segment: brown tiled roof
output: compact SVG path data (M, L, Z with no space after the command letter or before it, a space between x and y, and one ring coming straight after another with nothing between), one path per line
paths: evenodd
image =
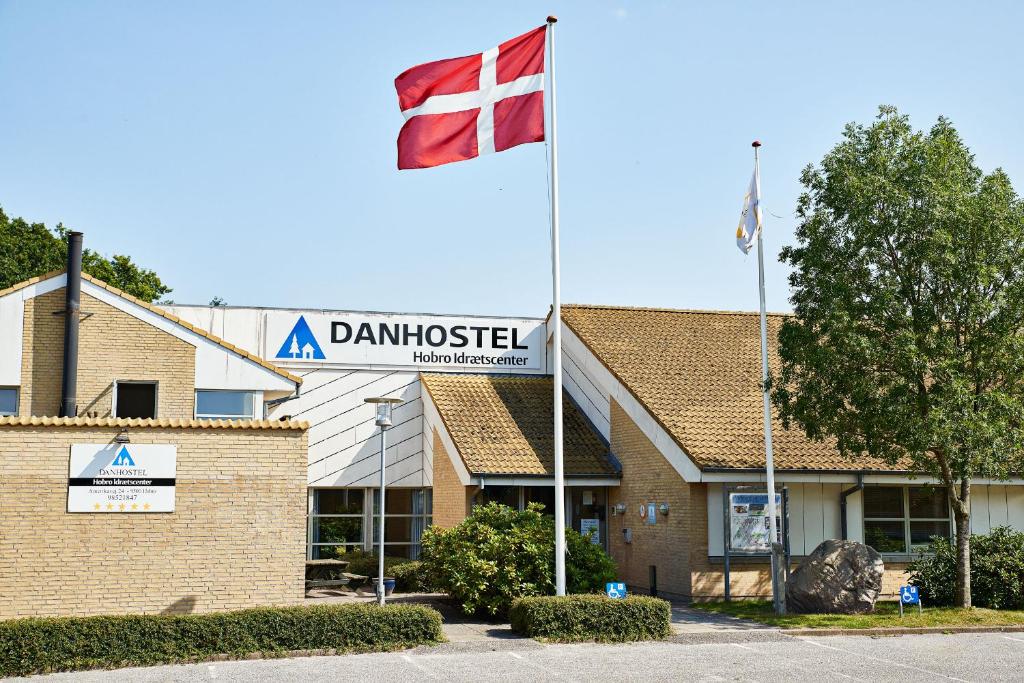
M506 376L426 374L421 375L423 385L436 406L446 429L469 471L474 474L509 475L553 475L553 386L551 377L510 377ZM593 430L573 403L566 397L563 402L564 448L564 470L566 475L618 476L608 446Z
M759 315L746 313L569 305L562 307L562 320L701 468L764 468L764 462ZM871 457L852 460L841 457L832 441L812 442L798 429L785 430L776 416L772 423L774 456L776 469L841 471L899 470ZM768 314L769 360L771 369L778 370L777 335L785 315Z
M172 428L208 429L232 429L307 430L309 426L308 422L295 420L232 420L210 419L125 418L103 417L70 417L9 416L0 418L0 426L42 426L65 427Z
M83 272L81 278L114 294L146 309L211 341L297 384L302 384L302 379L272 364L253 354L185 321L150 303L144 301ZM10 287L0 291L0 296L12 293L36 283L64 274L64 269L47 273L16 284Z

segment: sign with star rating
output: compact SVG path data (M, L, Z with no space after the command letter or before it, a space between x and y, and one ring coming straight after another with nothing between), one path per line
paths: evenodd
M173 512L175 500L176 462L176 446L160 444L72 444L70 453L68 491L68 512L118 513Z

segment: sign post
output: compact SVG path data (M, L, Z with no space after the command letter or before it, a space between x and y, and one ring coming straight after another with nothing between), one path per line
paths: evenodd
M900 591L900 596L899 605L901 619L904 615L904 605L917 604L919 611L919 615L923 615L923 609L918 587L916 586L901 586Z

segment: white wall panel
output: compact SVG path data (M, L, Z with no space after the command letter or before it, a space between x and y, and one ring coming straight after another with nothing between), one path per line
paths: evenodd
M842 538L840 503L839 499L841 492L845 487L839 484L826 483L822 485L823 540Z
M991 529L1000 526L1004 526L1008 524L1007 494L1007 487L1000 485L992 485L988 487L989 491L989 524Z
M790 532L790 550L793 555L804 555L804 541L805 537L804 520L804 484L799 483L788 485Z
M1008 519L1008 523L1017 530L1024 531L1024 487L1018 486L1006 486L1006 492Z
M724 555L724 520L723 497L723 484L709 483L707 487L708 547L709 556L719 556Z
M971 487L971 533L984 534L988 533L991 527L989 517L989 507L988 486L978 485Z
M847 499L847 516L848 540L864 543L863 522L863 491L858 491L851 494Z
M802 554L809 554L826 538L824 526L824 510L823 485L815 483L804 483L803 488L803 528L804 534ZM797 554L796 548L792 548L791 553Z

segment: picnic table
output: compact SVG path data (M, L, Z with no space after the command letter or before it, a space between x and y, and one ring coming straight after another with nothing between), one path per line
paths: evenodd
M305 577L305 589L348 585L352 579L343 571L350 565L348 561L332 559L306 560Z

